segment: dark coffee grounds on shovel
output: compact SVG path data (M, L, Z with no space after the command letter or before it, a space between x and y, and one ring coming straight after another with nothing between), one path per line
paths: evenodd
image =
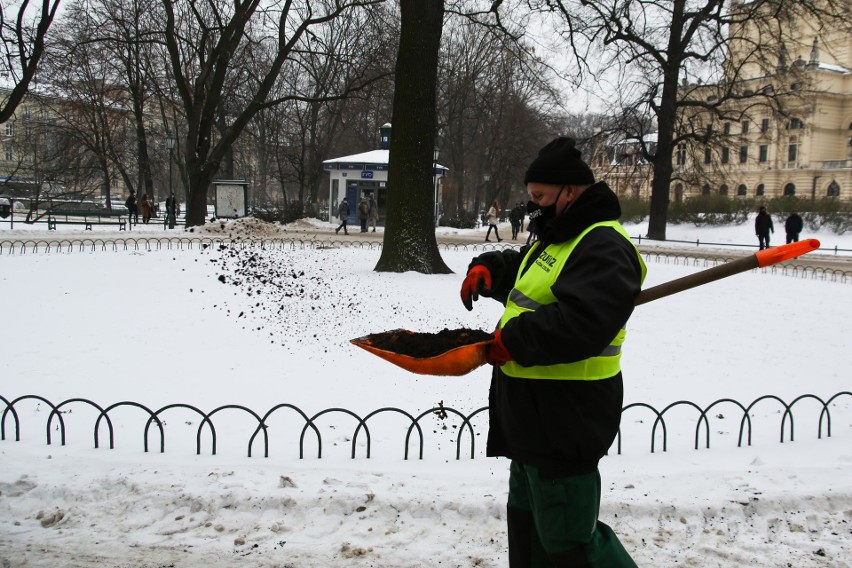
M493 339L493 335L482 330L461 328L452 330L446 329L436 333L420 332L412 332L405 330L396 330L373 334L366 337L372 347L399 354L419 358L425 358L434 357L456 348Z

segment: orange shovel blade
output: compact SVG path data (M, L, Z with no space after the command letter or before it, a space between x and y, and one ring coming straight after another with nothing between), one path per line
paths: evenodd
M460 346L431 357L415 357L379 348L373 345L375 336L384 334L374 334L350 340L351 343L410 372L425 375L458 376L466 374L486 363L486 355L491 339ZM407 330L394 330L394 333L415 333Z
M768 266L803 255L819 248L820 244L819 240L815 239L809 239L762 250L754 253L758 260L758 266L762 268Z

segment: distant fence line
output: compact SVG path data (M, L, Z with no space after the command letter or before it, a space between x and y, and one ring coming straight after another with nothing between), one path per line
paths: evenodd
M759 249L758 245L750 244L723 243L711 242L703 242L699 239L693 240L681 240L669 239L661 240L644 237L640 236L631 238L641 244L643 240L656 243L677 243L688 244L696 246L709 246L736 247L750 249ZM836 246L828 248L822 248L816 249L817 251L830 252L836 255L843 253L852 253L852 249L846 249Z
M378 250L382 248L382 241L371 241L283 238L261 239L245 239L213 236L173 237L148 237L109 238L41 239L0 240L0 255L14 255L83 252L175 250L203 250L210 247L224 247L257 248L275 250L292 250L340 248ZM852 269L817 267L789 261L759 270L783 275L845 283L852 282ZM697 266L713 266L739 258L743 255L727 255L709 251L705 254L692 251L662 251L646 250L641 253L649 261ZM438 243L439 250L456 251L469 251L494 250L520 246L509 244L493 244L462 242L453 243Z
M200 421L196 431L196 455L202 454L202 438L205 432L211 437L211 455L216 455L218 434L215 421L224 411L238 411L257 422L247 440L247 456L251 459L258 438L262 444L264 458L270 455L269 421L279 412L293 412L304 422L299 433L298 442L299 458L304 459L308 437L316 447L318 459L322 458L323 447L322 418L337 413L351 418L355 425L351 435L351 458L356 459L359 436L363 436L366 458L370 459L373 433L368 422L379 414L392 413L406 420L403 459L408 460L412 443L419 459L423 459L425 442L422 422L428 417L452 423L457 430L455 441L457 460L461 459L463 443L469 437L470 459L476 456L475 438L480 434L472 420L479 415L487 413L488 407L482 407L468 414L442 404L415 415L403 409L392 407L379 408L363 416L344 408L328 408L310 416L297 406L285 403L277 404L262 414L240 405L223 405L207 413L190 404L170 404L154 410L138 402L123 401L104 407L86 398L70 398L56 405L40 395L24 395L11 400L0 395L0 400L5 406L0 419L0 440L7 440L7 421L14 427L14 441L20 442L22 425L18 408L25 402L43 403L51 409L44 423L47 445L53 444L52 427L58 431L61 445L66 443L66 417L74 404L86 405L98 412L92 430L95 449L100 448L101 436L106 435L110 450L115 448L115 431L113 419L118 410L130 407L141 411L145 422L141 432L144 452L149 452L149 437L153 428L161 453L165 452L166 433L164 415L175 409L184 409L196 414ZM662 451L667 451L670 432L664 416L676 409L691 409L697 416L694 426L694 449L698 450L702 441L710 448L712 419L725 419L721 413L712 416L711 411L718 412L722 408L734 407L740 411L737 447L751 446L755 419L751 414L758 405L775 404L781 417L779 426L780 442L795 440L795 422L794 409L804 401L817 403L819 410L816 431L818 439L832 435L832 419L831 406L842 397L852 397L852 392L842 391L825 400L813 394L800 395L789 404L776 395L762 395L747 406L731 398L719 399L705 407L686 400L677 401L660 410L647 403L633 403L623 407L622 414L646 411L655 418L650 429L650 452L656 452L658 440L662 443ZM615 442L616 453L622 454L622 433L620 429ZM334 436L342 435L337 427L332 427Z

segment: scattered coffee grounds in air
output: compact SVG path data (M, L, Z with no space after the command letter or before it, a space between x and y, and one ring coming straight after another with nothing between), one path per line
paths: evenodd
M453 330L445 329L436 333L425 332L421 333L404 330L395 330L371 335L366 337L372 347L399 354L419 358L425 358L437 356L455 348L494 339L492 334L479 330L462 328Z

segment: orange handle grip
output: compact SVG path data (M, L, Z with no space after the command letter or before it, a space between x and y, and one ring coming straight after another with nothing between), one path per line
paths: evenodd
M819 248L820 244L819 240L815 239L809 239L798 242L790 243L772 248L768 248L754 253L758 260L758 266L762 268L768 266L803 255Z

